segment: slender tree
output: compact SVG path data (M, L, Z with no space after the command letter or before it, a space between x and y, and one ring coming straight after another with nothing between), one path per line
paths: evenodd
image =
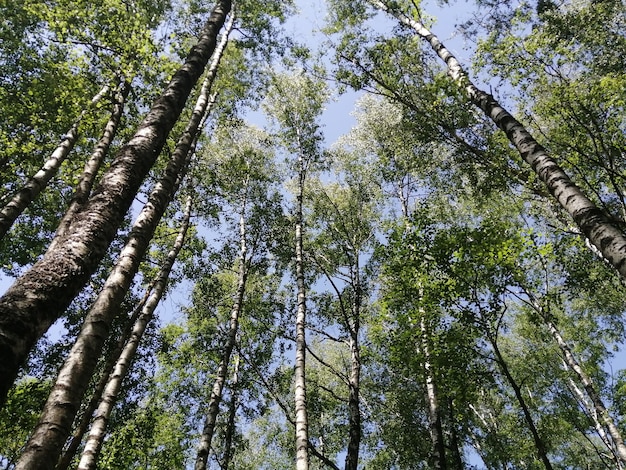
M621 275L626 279L626 237L621 229L613 223L607 215L593 203L528 131L524 126L496 101L494 97L475 86L457 59L431 31L419 20L421 13L418 9L416 17L412 17L382 1L376 0L365 0L373 6L393 16L402 24L414 30L418 36L428 43L446 65L450 75L466 92L472 103L478 107L500 128L504 131L510 141L517 149L522 157L533 169L559 203L573 219L584 234Z
M77 186L71 199L67 210L60 221L58 225L55 237L49 246L47 251L53 251L56 247L55 241L62 238L69 228L76 215L86 202L90 195L96 180L97 175L108 152L118 129L124 110L124 106L130 90L130 84L124 80L114 95L114 107L109 119L106 124L103 133L86 164Z
M108 335L110 326L119 311L120 306L159 222L170 201L174 196L183 179L192 156L200 124L204 117L210 100L208 95L222 54L216 49L211 66L203 83L201 92L187 127L179 140L166 169L150 195L149 199L134 223L129 238L103 288L90 309L80 333L69 355L60 371L39 423L32 436L18 466L23 465L25 469L34 464L42 465L49 464L50 458L57 459L83 396L88 378L92 375L103 344Z
M307 310L304 249L304 215L303 210L305 185L307 174L320 157L319 147L321 138L316 119L321 112L326 93L323 85L302 73L291 75L275 75L266 105L266 112L279 125L279 137L283 146L296 157L295 207L293 212L294 234L295 276L297 288L297 305L295 321L295 424L296 469L307 470L309 466L309 426L306 399L306 314Z
M96 468L96 463L105 435L107 423L120 390L123 381L130 368L140 342L152 317L157 306L164 294L172 268L183 246L189 225L191 215L192 203L192 196L188 196L180 227L177 237L158 274L150 295L142 308L141 313L133 327L131 335L122 352L109 379L94 417L89 434L77 469L84 470Z

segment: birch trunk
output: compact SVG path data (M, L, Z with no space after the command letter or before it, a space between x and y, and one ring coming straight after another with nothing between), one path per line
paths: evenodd
M23 188L19 190L5 206L0 211L0 239L4 237L16 220L30 204L33 200L37 198L41 192L52 178L58 171L61 165L66 159L76 143L78 136L79 127L80 123L90 108L96 105L109 91L109 87L105 85L92 99L88 108L82 111L80 115L65 135L60 143L40 170L27 181Z
M74 218L79 211L89 198L98 172L109 150L118 129L121 118L123 114L125 102L130 91L130 83L124 82L120 86L115 96L115 101L112 113L108 121L105 126L104 131L84 169L79 182L70 202L69 207L59 223L53 240L48 248L48 252L53 251L57 246L57 241L67 233Z
M245 216L247 201L245 195L242 204L239 222L240 242L239 264L238 279L234 302L231 311L228 335L222 353L211 395L197 454L195 465L195 470L205 470L209 454L218 413L231 355L236 342L239 320L242 311L248 270L246 238L246 223Z
M448 51L438 38L419 21L393 9L380 0L366 0L373 6L394 16L398 21L414 30L418 36L425 40L446 64L450 75L466 92L471 102L482 110L507 136L510 142L515 146L523 160L529 164L553 196L572 218L587 238L625 279L626 277L626 237L622 231L612 223L606 214L591 201L547 152L522 125L489 94L476 87L453 54Z
M240 359L238 355L235 360L234 367L231 389L231 398L229 406L229 413L226 432L224 439L224 452L220 470L228 470L233 456L233 451L232 444L235 432L235 426L236 412L239 405L239 369Z
M496 357L496 362L513 390L519 405L522 410L526 423L532 435L537 453L546 470L552 470L553 468L547 455L547 451L544 443L539 434L529 409L525 401L520 387L515 380L510 372L509 368L500 351L496 339L490 336L488 338Z
M357 470L359 456L361 436L362 432L361 427L360 400L360 374L361 370L360 349L358 339L360 327L360 319L362 296L361 277L360 279L358 253L355 258L354 265L351 269L351 281L353 285L354 296L354 300L352 304L352 325L346 317L346 325L350 334L350 341L351 365L350 374L348 378L349 394L348 400L349 422L349 438L345 463L345 470Z
M306 175L304 157L300 154L298 158L299 168L299 178L296 201L295 246L295 261L297 292L296 337L295 378L295 420L296 434L295 438L296 448L296 470L309 470L308 426L308 421L306 399L306 376L305 372L306 356L306 341L305 337L306 317L306 292L304 276L303 243L303 194Z
M70 465L73 458L81 443L84 436L88 429L93 415L101 399L110 375L114 368L122 352L123 348L131 333L131 329L142 310L154 286L150 286L143 298L139 303L132 313L124 330L114 349L109 356L90 400L82 414L80 420L74 429L72 435L64 450L54 470L66 470Z
M593 405L594 414L607 430L613 442L615 449L611 449L623 464L626 463L626 446L623 438L618 428L609 413L591 378L585 372L556 327L551 321L542 314L543 319L551 334L561 350L566 364L570 370L574 372L582 384Z
M146 204L134 223L127 242L104 286L88 313L80 333L61 370L33 434L30 439L16 469L38 468L45 469L50 460L56 461L62 444L68 436L70 427L84 394L86 385L93 372L111 324L116 315L162 216L181 182L193 151L193 144L201 121L207 110L209 88L212 80L212 75L208 74L204 81L201 92L187 127L178 142L164 173L153 189Z
M428 331L423 314L420 323L420 331L421 351L424 357L425 389L426 400L428 411L429 430L433 448L432 465L434 469L441 470L446 470L445 442L443 432L441 413L436 383L432 366L432 359L428 342Z
M188 195L184 213L179 232L172 248L168 254L160 270L150 296L143 307L140 315L133 327L131 335L122 352L108 381L101 400L93 420L89 435L78 466L78 470L95 469L98 456L104 441L107 424L121 388L122 383L128 372L146 328L153 317L154 312L164 293L174 263L183 246L191 215L192 201Z
M0 405L5 402L6 396L31 348L55 320L60 317L97 267L114 237L140 186L155 162L169 133L180 116L187 99L215 48L217 35L231 7L231 0L220 0L214 8L197 44L191 50L184 65L180 68L140 125L135 135L120 151L109 169L103 176L100 184L83 208L77 215L70 231L58 241L58 248L46 254L12 285L0 300L0 358ZM188 130L182 138L191 143L192 136ZM174 175L168 175L166 186L171 186Z

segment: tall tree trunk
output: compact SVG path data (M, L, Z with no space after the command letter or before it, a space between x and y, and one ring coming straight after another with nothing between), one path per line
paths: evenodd
M547 455L547 451L544 443L539 434L529 409L525 401L520 387L513 377L509 369L506 361L503 357L495 339L491 334L487 336L496 357L496 362L513 390L519 405L522 410L527 425L532 435L536 450L539 457L547 470L552 470L553 468Z
M150 296L142 309L141 313L133 327L131 335L122 352L108 381L101 401L95 414L89 435L78 466L79 470L95 469L98 456L104 441L107 424L123 382L129 370L141 340L149 323L152 319L154 312L164 293L172 268L177 257L184 244L185 237L189 226L192 204L192 198L188 196L184 213L178 235L159 272Z
M591 378L583 369L559 331L544 310L533 296L529 296L533 307L539 314L562 352L565 364L578 377L593 405L593 411L607 430L613 442L615 448L611 450L622 463L626 463L626 447L622 435L607 409Z
M432 468L439 470L446 470L445 442L443 432L442 421L437 388L433 368L428 336L429 332L423 314L420 323L420 346L421 352L424 358L425 388L426 402L428 410L428 414L429 430L433 448L432 459Z
M193 147L200 123L207 110L208 94L213 75L207 74L199 97L187 127L182 135L162 176L153 189L146 204L134 223L127 242L99 295L90 309L80 333L61 370L37 425L16 468L44 468L51 460L56 461L84 394L86 385L93 372L111 324L116 315L162 216L181 182L193 152Z
M466 92L471 102L482 110L506 135L519 152L522 159L528 163L558 202L565 209L588 239L623 277L626 278L626 237L620 228L613 224L606 214L591 201L547 152L522 125L489 94L476 87L455 57L445 47L438 38L425 27L421 22L394 9L381 0L366 0L373 6L390 14L403 24L413 29L417 35L427 42L447 66L449 74Z
M348 378L349 392L348 404L349 418L349 438L345 463L345 470L357 470L362 430L361 429L360 398L360 375L361 369L360 348L358 339L360 327L360 319L362 296L362 289L359 268L358 253L355 258L354 265L351 269L351 282L353 286L354 294L354 299L352 303L352 321L350 324L350 319L346 318L347 326L350 335L350 339L349 343L351 356L351 365L350 374Z
M66 134L61 142L41 169L26 182L26 183L0 211L0 239L4 237L16 220L34 199L38 197L41 192L47 185L50 180L58 171L61 165L65 160L73 148L78 138L78 131L80 123L89 109L99 102L109 90L109 86L105 86L92 99L89 108L83 110L78 118L73 124Z
M223 458L221 464L221 470L228 470L233 456L233 451L232 444L236 429L236 414L239 404L239 369L240 359L238 355L235 359L234 366L233 376L231 384L231 397L229 405L229 412L226 431L224 439L224 449Z
M56 465L55 470L67 470L87 431L93 415L101 400L102 396L110 375L114 368L132 331L132 328L150 295L154 286L151 285L142 299L132 312L121 336L110 353L102 370L100 378L88 403L81 415L78 423L74 428L72 435Z
M450 439L448 439L450 451L451 449L453 467L457 470L464 470L464 465L462 457L461 446L462 445L459 439L458 431L456 423L454 408L452 399L448 398L447 403L447 408L448 414Z
M306 376L305 372L306 358L306 340L305 336L306 320L306 292L304 276L303 243L303 197L306 174L304 156L298 155L299 167L299 177L296 202L295 237L295 260L297 291L296 338L295 379L295 420L296 434L295 438L296 448L296 470L308 470L309 466L308 422L306 398Z
M162 95L156 101L134 136L121 150L87 203L77 214L71 230L59 240L57 249L46 254L12 285L0 300L0 369L0 404L4 404L7 394L31 348L55 320L60 317L97 267L113 239L141 184L156 160L169 133L180 116L187 99L215 48L217 36L231 7L231 0L220 0L214 8L197 44L191 50L184 65L178 70ZM191 143L193 136L188 130L183 138Z
M240 244L238 281L233 305L231 310L229 330L221 357L211 395L197 454L195 465L195 470L205 470L210 450L224 385L232 352L236 342L240 315L242 311L248 270L246 238L246 221L245 216L247 201L247 196L243 198L239 222Z
M69 207L59 223L55 236L47 251L53 251L57 246L57 241L66 234L75 216L87 201L91 193L98 172L109 150L118 129L124 110L125 103L130 90L130 83L126 82L122 82L114 97L115 100L113 110L109 119L105 126L104 131L89 159L86 164L78 184L70 201Z

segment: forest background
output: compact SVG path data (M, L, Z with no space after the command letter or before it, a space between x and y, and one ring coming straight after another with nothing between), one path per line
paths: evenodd
M624 193L626 145L626 5L623 1L431 2L360 0L319 2L133 1L31 0L17 4L0 4L0 181L0 261L7 289L0 299L0 464L6 468L234 468L238 469L321 468L488 468L625 468L626 375L623 370L626 199Z

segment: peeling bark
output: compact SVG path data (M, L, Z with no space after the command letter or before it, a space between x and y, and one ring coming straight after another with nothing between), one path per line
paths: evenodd
M57 249L48 253L13 284L0 300L0 357L4 358L0 365L0 405L5 402L7 394L30 350L52 323L60 317L97 267L114 237L140 186L155 162L169 133L180 116L188 97L214 51L217 36L231 7L231 0L221 0L217 4L205 26L197 43L190 52L184 64L176 73L162 95L157 99L131 140L120 150L111 166L86 204L77 214L71 230L59 240ZM186 138L190 143L192 138L186 133Z

